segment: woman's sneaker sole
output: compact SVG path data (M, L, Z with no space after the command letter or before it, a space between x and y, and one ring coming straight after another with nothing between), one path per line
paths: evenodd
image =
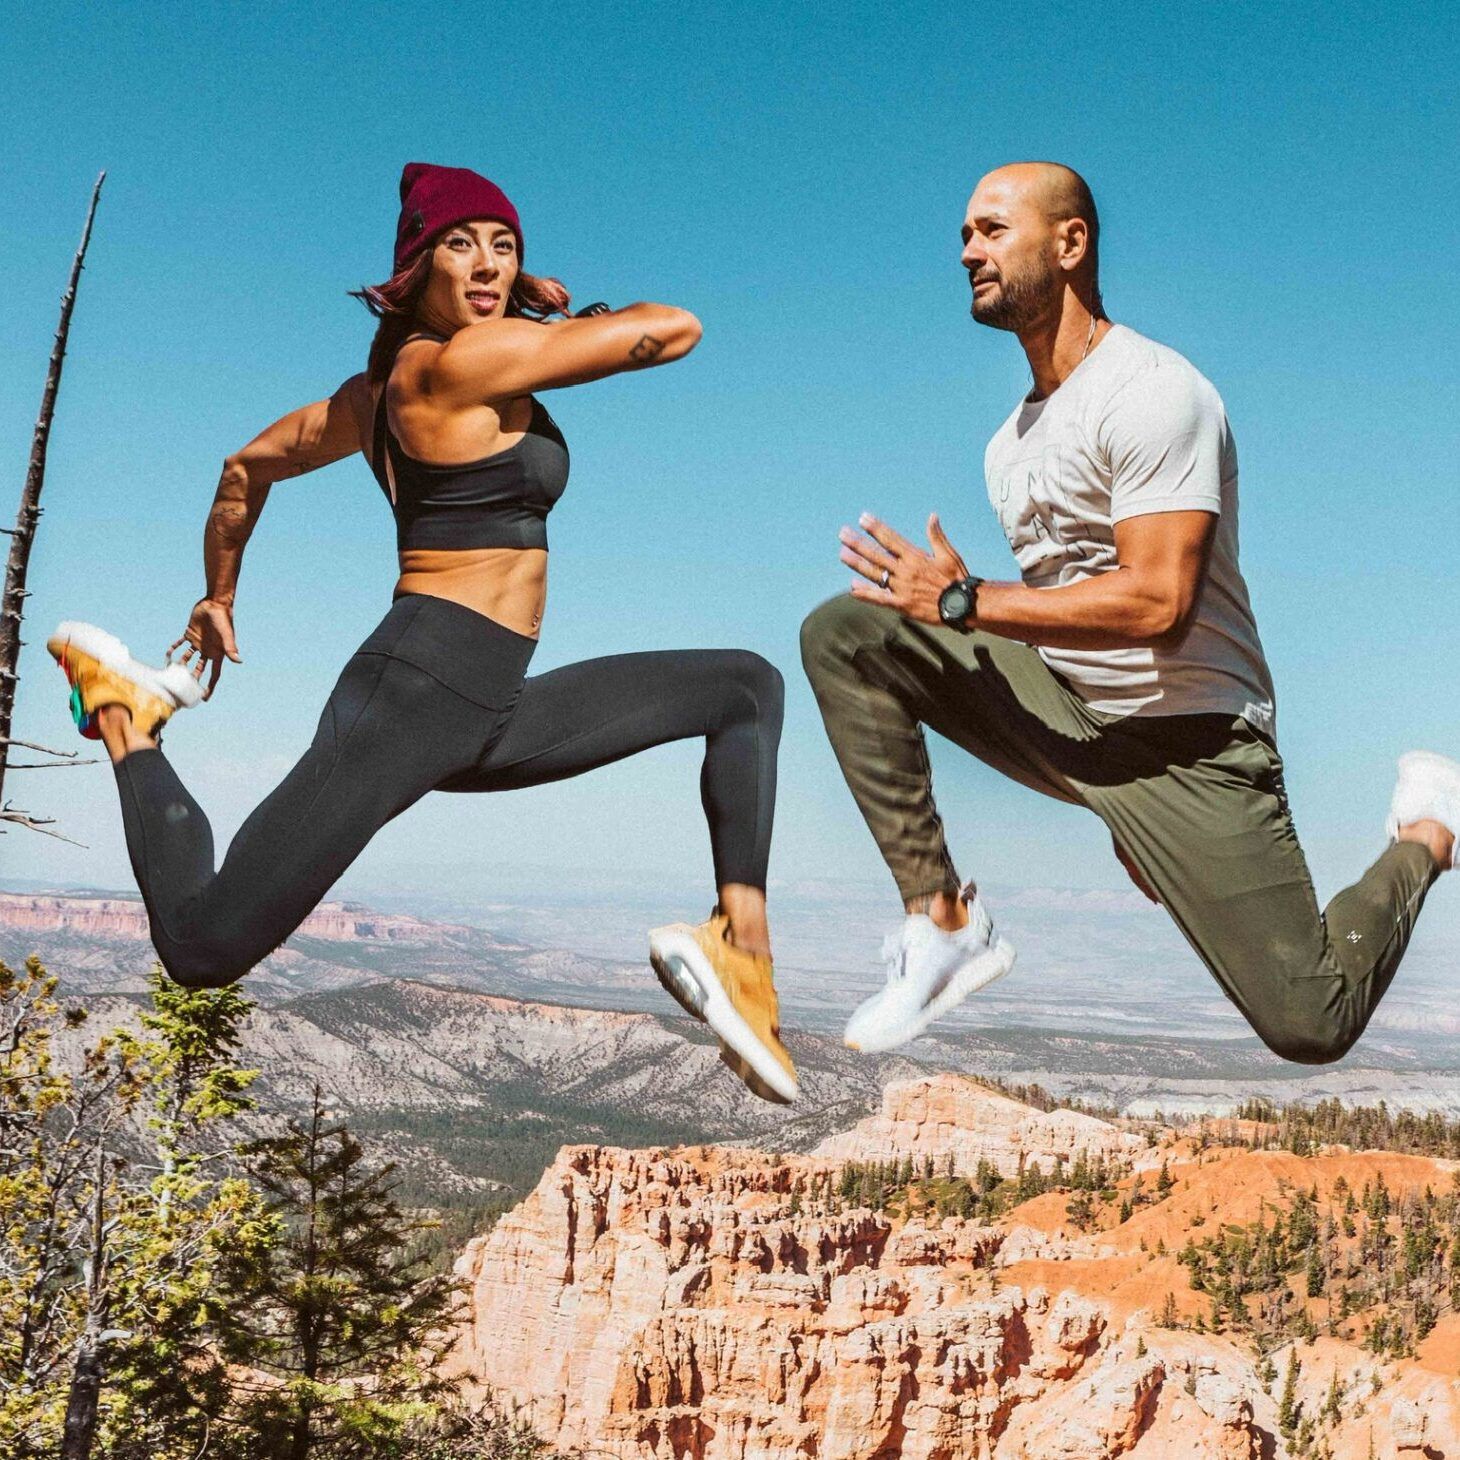
M675 924L653 930L650 935L650 963L664 988L691 1016L707 1024L714 1034L781 1103L795 1100L799 1088L746 1023L710 968L689 924Z

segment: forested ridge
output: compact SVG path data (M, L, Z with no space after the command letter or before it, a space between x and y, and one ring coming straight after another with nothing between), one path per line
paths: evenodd
M255 1074L234 1062L250 1003L233 989L187 991L156 974L141 1023L90 1037L79 1068L63 1066L54 1050L57 1034L87 1029L86 1010L60 1002L55 981L34 958L18 973L0 962L0 1453L13 1460L193 1460L204 1454L223 1460L392 1460L519 1460L548 1453L527 1427L494 1407L468 1404L438 1370L461 1293L429 1251L435 1215L402 1206L391 1164L372 1158L317 1085L309 1109L274 1135L244 1137Z

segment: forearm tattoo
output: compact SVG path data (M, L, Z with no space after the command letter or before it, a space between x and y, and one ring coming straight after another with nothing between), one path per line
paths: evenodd
M629 353L631 359L641 364L652 364L665 349L665 343L651 335L645 333L631 349Z
M237 545L247 541L252 529L251 514L246 503L234 501L216 502L210 510L207 526L217 539L227 545Z

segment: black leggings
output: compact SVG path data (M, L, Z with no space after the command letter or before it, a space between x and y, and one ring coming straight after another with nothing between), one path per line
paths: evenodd
M292 933L382 826L431 790L496 791L561 780L665 742L702 736L707 740L700 792L710 831L716 881L765 888L783 704L780 672L757 654L732 650L633 653L589 661L525 679L535 642L449 600L411 594L400 599L345 667L327 703L309 751L241 827L217 873L210 824L159 749L133 752L115 765L128 849L149 915L153 942L170 977L188 986L221 986L240 978Z

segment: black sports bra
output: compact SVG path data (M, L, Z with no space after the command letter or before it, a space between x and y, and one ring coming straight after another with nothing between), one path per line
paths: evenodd
M441 465L421 462L406 454L388 427L385 389L376 404L371 466L396 518L398 551L413 549L547 548L546 518L567 485L570 458L564 437L542 403L532 398L532 416L525 435L514 445L474 462Z

